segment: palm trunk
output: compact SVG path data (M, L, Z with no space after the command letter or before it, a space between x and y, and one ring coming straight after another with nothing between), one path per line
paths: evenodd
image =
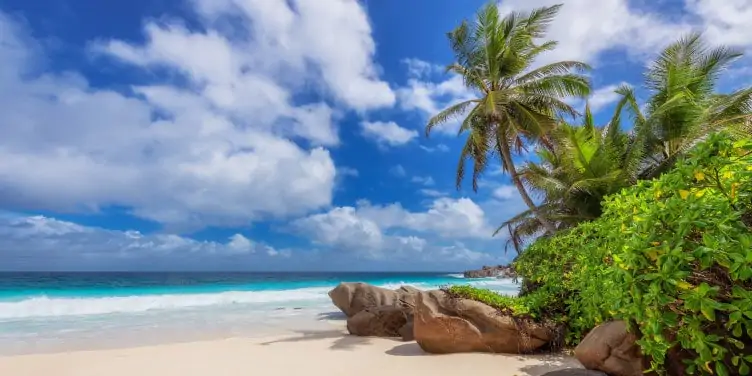
M525 203L539 222L545 227L548 233L553 234L557 231L552 222L549 221L540 214L537 207L528 194L514 165L509 147L509 145L505 142L499 142L499 146L502 157L502 162L511 176L513 182L520 194L520 195Z

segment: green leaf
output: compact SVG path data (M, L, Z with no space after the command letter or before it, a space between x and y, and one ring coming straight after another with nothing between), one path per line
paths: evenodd
M715 363L715 370L718 376L727 376L729 375L726 367L724 364L718 361L716 362Z

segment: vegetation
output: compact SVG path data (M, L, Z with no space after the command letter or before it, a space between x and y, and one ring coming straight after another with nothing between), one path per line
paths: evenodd
M668 368L675 374L713 373L719 375L748 374L752 361L752 182L752 139L734 140L727 134L718 134L701 143L676 168L654 180L641 182L605 199L601 217L534 242L515 260L515 268L525 283L521 297L501 297L491 292L464 287L450 289L456 294L487 303L511 315L559 322L566 327L568 344L577 344L588 331L602 322L613 319L625 320L640 336L638 343L656 371L663 372Z
M528 194L514 164L512 154L521 150L528 144L537 142L548 143L548 133L557 126L558 114L565 113L573 116L578 112L562 99L568 97L583 97L589 95L590 87L587 78L572 71L590 69L586 64L574 61L557 62L530 70L534 60L542 54L555 48L557 42L549 41L538 43L561 6L539 8L527 14L514 13L502 18L495 3L490 3L479 11L475 24L465 22L447 35L456 59L447 69L461 76L469 89L478 94L477 98L454 104L430 119L426 129L427 136L434 127L457 117L463 117L459 132L468 134L457 169L457 185L459 189L464 176L465 162L469 158L473 163L473 189L477 190L477 179L487 167L491 157L499 156L503 169L509 173L521 196L531 211L548 232L553 233L556 229L548 219L538 215L536 206Z
M657 373L685 374L748 375L752 366L752 122L752 87L725 93L716 92L719 75L742 54L724 46L707 47L700 34L690 34L665 48L646 70L643 89L648 98L640 104L635 89L624 85L616 91L621 97L608 123L597 126L588 106L581 121L566 122L580 115L563 99L588 96L590 83L579 72L590 68L581 62L560 62L533 69L535 58L557 46L553 41L539 42L559 9L559 5L501 17L496 6L491 3L480 11L473 26L464 23L448 35L457 61L447 69L462 76L467 87L478 93L478 98L453 105L431 118L425 132L455 117L461 117L460 134L468 135L457 168L457 188L463 180L466 159L473 161L472 187L477 191L478 179L493 158L499 158L529 209L502 224L518 252L514 265L523 282L520 297L505 297L486 290L464 286L447 289L452 295L481 301L515 317L555 323L566 329L566 342L575 346L594 326L611 319L625 320L637 335L639 345ZM516 167L513 155L534 145L538 158ZM540 205L536 205L528 193L540 195Z
M539 213L553 222L557 230L567 229L581 222L596 219L602 214L602 202L605 197L635 183L643 154L641 141L622 132L618 118L614 119L606 126L600 127L596 126L588 105L585 112L584 125L574 126L564 123L550 133L553 148L541 148L538 152L540 162L528 162L521 171L525 183L535 191L543 194L545 200L539 208ZM493 235L507 227L511 235L510 240L518 251L526 239L541 233L543 229L540 223L529 210L512 218L501 225Z
M613 244L613 280L620 294L615 294L616 299L601 304L611 304L615 317L627 320L642 334L639 342L644 354L651 357L654 369L662 369L670 350L679 346L684 354L674 355L687 360L687 375L697 371L714 373L719 375L748 374L752 360L752 140L733 141L729 135L717 135L695 149L692 158L654 181L646 181L607 200L603 223L603 237Z

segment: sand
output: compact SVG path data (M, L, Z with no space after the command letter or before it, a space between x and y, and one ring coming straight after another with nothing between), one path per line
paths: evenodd
M0 375L7 376L219 376L279 376L294 375L359 376L408 375L537 376L553 370L580 366L574 359L559 356L525 356L482 354L429 355L423 352L415 342L403 342L390 339L347 336L341 329L331 330L307 331L264 338L234 338L196 342L167 344L154 346L0 357Z

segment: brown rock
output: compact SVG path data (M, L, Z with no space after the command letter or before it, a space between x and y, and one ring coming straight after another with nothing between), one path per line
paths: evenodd
M511 317L500 315L497 310L482 303L470 300L449 298L443 291L429 291L417 295L417 301L414 319L414 337L424 351L432 353L486 352L501 353L526 353L542 347L552 338L549 330L534 324L518 324Z
M404 341L413 341L415 340L414 331L414 325L413 321L408 321L401 329L400 327L399 333L403 340Z
M626 322L621 321L612 321L600 325L592 330L575 349L575 357L588 369L602 371L612 376L639 376L643 374L642 359L634 334L627 332Z
M418 290L408 287L402 287L396 291L382 288L363 283L342 283L329 292L329 295L335 305L349 317L356 315L359 312L369 308L373 308L383 306L395 306L400 305L400 299L408 296Z
M476 270L469 270L464 272L463 274L465 278L491 278L495 277L500 278L516 278L517 274L512 266L499 265L497 266L484 266L480 269Z
M382 307L369 308L359 312L347 320L347 328L350 334L360 336L401 337L400 330L407 324L407 320L406 316L399 307L389 306L380 306Z

